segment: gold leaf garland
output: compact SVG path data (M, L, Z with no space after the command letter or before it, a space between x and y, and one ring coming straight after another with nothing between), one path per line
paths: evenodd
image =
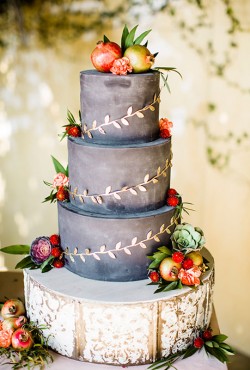
M117 200L121 200L120 194L128 191L135 196L137 196L138 192L147 192L147 188L144 186L151 183L156 184L159 182L158 178L167 176L166 172L168 168L172 166L171 160L172 158L172 151L170 154L170 160L166 160L164 169L158 166L157 173L154 177L150 178L149 174L146 174L142 183L131 187L125 186L119 190L112 191L112 187L110 186L106 187L104 193L98 194L89 194L86 188L81 195L77 193L78 188L75 188L73 192L70 188L69 191L74 200L77 196L80 199L81 203L84 203L84 199L89 199L96 205L100 204L100 205L104 203L105 197L112 196Z
M153 102L138 110L134 112L133 113L133 108L134 107L130 106L127 111L127 115L124 116L115 120L110 121L110 116L106 115L104 119L104 123L97 125L97 121L95 119L92 123L92 127L88 129L87 125L85 123L83 126L83 134L82 139L86 134L91 140L93 137L91 131L98 131L102 134L106 134L105 130L102 128L105 126L113 125L115 128L120 129L122 128L122 125L127 126L129 126L130 122L129 124L128 118L135 116L139 118L144 118L144 114L142 112L149 110L152 112L156 110L154 106L156 103L160 103L160 92L158 96L154 95ZM118 122L116 121L120 121L120 123Z
M67 256L69 256L70 260L74 263L75 261L74 257L80 257L82 262L86 262L85 256L91 256L95 258L95 259L99 261L101 260L100 255L104 255L104 254L108 255L111 259L116 259L116 253L123 252L128 255L132 255L131 249L138 247L145 249L147 247L146 243L151 240L159 243L161 241L159 236L165 233L171 234L170 226L171 227L178 224L178 217L173 216L170 221L170 225L165 228L165 224L162 224L159 231L155 235L151 229L148 233L147 231L146 239L138 241L137 237L132 238L131 244L123 246L121 241L115 244L115 248L111 249L107 249L106 245L99 246L99 251L93 252L88 248L85 249L85 252L81 253L78 253L78 248L76 248L75 248L73 253L69 252L68 246L63 253ZM76 249L77 249L77 253L75 253Z

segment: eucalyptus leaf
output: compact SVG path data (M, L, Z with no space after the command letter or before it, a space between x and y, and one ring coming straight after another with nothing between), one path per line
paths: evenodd
M0 251L9 254L20 255L29 254L30 250L30 245L12 245L10 246L4 247L0 249Z
M52 156L51 155L52 159L56 173L64 173L62 174L67 175L67 173L65 169L62 165L57 159Z

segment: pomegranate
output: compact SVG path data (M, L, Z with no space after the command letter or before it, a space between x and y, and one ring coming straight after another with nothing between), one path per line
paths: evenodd
M14 330L22 327L27 321L26 317L24 316L20 316L17 318L13 318L13 317L5 319L2 324L3 331L4 330Z
M25 309L23 304L20 300L16 299L10 299L12 300L7 300L4 304L1 311L1 316L5 319L12 317L17 317L25 314Z
M98 41L97 45L91 54L91 59L92 63L97 70L101 72L110 72L110 70L113 64L114 60L122 57L122 51L119 45L115 43L110 41L106 42Z
M159 271L162 278L167 281L174 281L178 280L178 274L181 267L181 264L174 261L173 261L172 257L166 257L161 263L159 267Z
M33 340L30 332L24 329L20 328L13 333L12 338L12 347L18 351L21 351L30 349L33 345Z
M142 45L135 44L127 48L124 54L125 57L129 58L130 62L131 67L132 66L134 74L135 73L140 73L148 71L152 66L154 63L154 57L146 47Z
M189 258L193 261L193 264L197 266L201 266L203 263L203 258L200 252L198 251L194 251L189 253L185 256Z

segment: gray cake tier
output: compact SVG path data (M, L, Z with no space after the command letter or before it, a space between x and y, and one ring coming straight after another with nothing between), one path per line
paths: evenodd
M80 73L81 103L82 126L85 140L95 143L102 143L108 145L114 143L139 143L153 141L159 136L159 96L160 92L159 83L159 72L155 71L139 74L130 74L126 76L121 76L110 73L102 73L95 70L88 70Z
M86 278L97 280L110 281L133 281L147 278L147 268L150 261L146 256L151 254L160 246L170 244L170 236L175 226L176 221L174 208L165 206L157 210L129 215L100 215L83 211L69 203L64 203L58 202L59 233L62 247L65 252L66 268L75 273Z
M69 164L70 194L71 203L87 211L92 212L105 214L112 213L123 213L144 212L160 208L166 204L167 191L170 185L171 149L171 139L158 139L149 143L111 146L99 145L87 143L80 138L69 138L68 142Z

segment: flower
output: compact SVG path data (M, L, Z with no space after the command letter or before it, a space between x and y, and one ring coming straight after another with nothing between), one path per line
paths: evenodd
M53 246L56 246L60 245L60 236L58 234L54 234L50 236L50 241Z
M171 137L171 128L173 127L173 123L166 118L161 118L159 122L160 134L161 137L166 139L167 138Z
M185 223L176 226L175 230L171 237L172 244L174 250L183 252L184 254L188 253L192 251L197 251L201 249L205 243L205 240L203 232L200 228L196 227L193 227L191 224Z
M211 340L213 335L212 334L212 330L208 329L204 331L203 331L202 335L203 339L207 340Z
M54 178L53 182L52 187L55 188L63 186L68 186L69 180L69 179L65 174L61 173L57 173Z
M12 336L13 332L12 330L0 330L0 348L6 348L10 347L11 343Z
M174 252L172 255L172 257L173 261L178 263L182 263L182 262L184 259L184 254L181 252Z
M201 337L197 337L194 341L194 347L198 349L202 348L204 344L204 342L202 338Z
M42 236L44 237L39 237L34 240L31 245L30 252L31 258L34 263L38 265L42 264L44 261L48 259L51 253L51 249L52 247L49 239L50 238Z
M121 75L127 75L127 72L130 72L131 74L132 70L133 70L131 64L130 66L130 62L129 58L125 57L120 58L116 59L115 59L111 68L110 71L111 72L114 74Z
M200 278L201 272L197 265L196 267L195 264L193 267L187 270L186 270L182 268L179 271L178 277L184 285L200 285L200 281L199 276Z

